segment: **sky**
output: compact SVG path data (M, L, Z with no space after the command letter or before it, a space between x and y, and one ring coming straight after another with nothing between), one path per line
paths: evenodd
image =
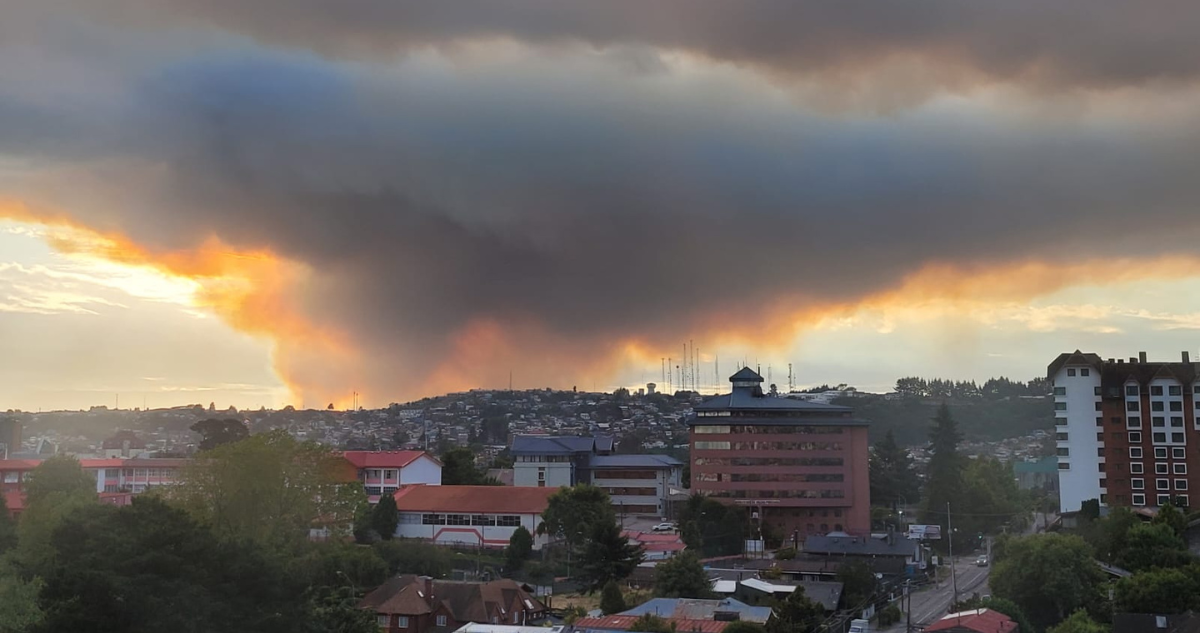
M317 0L0 0L0 376L0 410L215 403L221 407L340 406L376 406L474 387L610 389L659 382L690 340L699 359L696 386L712 391L741 364L752 365L784 388L790 363L796 386L845 383L880 392L905 375L967 379L1036 377L1063 350L1173 360L1200 347L1200 62L1200 6L1181 0L1145 5L1109 0L1046 2L726 0L574 2L543 0L342 1L334 12Z

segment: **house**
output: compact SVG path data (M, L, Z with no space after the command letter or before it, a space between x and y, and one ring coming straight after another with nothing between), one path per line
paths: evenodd
M561 633L568 627L561 625L548 627L492 624L468 623L458 629L453 633Z
M609 616L582 618L577 620L570 628L572 633L614 633L631 631L631 627L638 620L638 616L622 615L607 615ZM707 620L693 620L678 618L667 618L668 622L673 626L675 631L690 633L720 633L733 621Z
M927 633L934 633L940 631L951 633L1013 633L1017 628L1017 624L1007 616L997 611L989 609L978 609L949 614L924 629Z
M889 531L885 534L873 534L869 536L832 535L808 537L803 544L803 553L808 556L823 556L864 559L890 559L903 562L907 568L906 573L912 573L924 564L923 551L918 541L908 539Z
M399 516L396 537L425 539L437 543L458 543L475 546L494 547L506 547L517 528L522 526L534 536L534 549L539 549L549 541L547 535L537 535L537 528L542 522L541 514L547 508L549 498L558 488L418 485L405 485L393 494Z
M359 480L363 483L368 499L372 503L376 503L381 495L394 493L403 485L414 484L441 485L441 462L423 451L411 450L400 451L344 451L343 456L355 469Z
M738 600L753 605L769 604L773 601L786 599L798 587L802 588L807 598L819 604L827 611L837 610L843 589L843 583L826 581L804 581L793 584L784 584L774 583L758 578L752 578L736 582L731 594Z
M630 531L626 531L622 533L633 542L637 542L642 548L646 560L651 561L665 560L674 556L686 549L686 545L684 544L680 535L676 534Z
M667 455L613 455L613 438L605 436L588 437L519 435L514 437L510 451L514 458L513 481L514 486L547 487L572 486L579 484L590 484L605 489L619 515L662 516L668 515L672 489L681 488L682 462Z
M102 442L101 448L103 457L110 458L125 458L136 457L145 453L147 444L131 430L121 430Z
M504 579L487 582L470 582L435 580L425 576L403 575L392 578L365 596L357 606L375 613L380 631L387 633L424 633L428 631L450 633L469 623L523 625L543 619L548 615L548 608L534 596L528 588L510 579Z
M636 607L622 612L616 615L637 617L650 614L669 620L700 621L744 621L765 624L772 615L771 607L752 606L731 598L718 600L654 598ZM678 627L677 630L691 630Z
M1117 613L1113 615L1112 633L1200 633L1200 614L1189 611L1181 614L1151 614Z

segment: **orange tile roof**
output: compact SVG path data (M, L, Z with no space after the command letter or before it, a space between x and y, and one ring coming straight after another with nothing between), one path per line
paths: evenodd
M977 609L979 610L966 611L945 616L940 620L925 628L926 632L942 631L960 628L968 629L980 633L1011 633L1017 628L1017 624L1007 616L992 609Z
M640 616L624 615L610 615L601 617L577 619L573 625L576 631L582 631L586 633L588 629L601 629L629 631L631 626ZM666 620L675 624L675 630L680 633L721 633L730 622L724 621L671 618Z
M559 489L550 487L468 486L426 485L419 484L401 487L393 496L399 511L413 512L417 511L492 514L538 514L545 510L548 504L548 498Z
M440 462L423 451L415 450L404 450L400 451L343 451L344 458L358 468L401 468L415 461L422 456L427 456L440 465Z

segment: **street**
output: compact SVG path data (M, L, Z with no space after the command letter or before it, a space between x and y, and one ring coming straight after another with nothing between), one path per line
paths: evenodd
M949 612L954 598L954 586L949 577L938 583L913 592L911 598L911 621L914 628L923 628ZM980 567L975 565L976 555L971 554L955 561L959 601L967 599L976 593L983 595L989 594L987 583L990 566ZM904 631L907 623L903 618L900 623L884 630L890 633Z

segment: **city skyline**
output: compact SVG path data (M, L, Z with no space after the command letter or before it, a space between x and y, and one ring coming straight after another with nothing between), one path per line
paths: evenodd
M1168 359L1200 347L1200 187L1193 178L1200 144L1200 45L1193 36L1200 14L1189 3L1169 3L1152 12L1124 2L1052 7L1031 0L975 6L943 1L883 7L867 2L698 2L679 4L499 2L483 10L457 2L350 3L334 16L318 3L63 1L8 6L0 30L0 295L0 409L85 408L90 405L167 406L212 401L245 408L389 403L475 387L614 389L661 381L661 362L695 343L706 381L717 386L744 361L783 385L791 362L798 386L837 382L884 392L901 376L1030 379L1064 349Z

